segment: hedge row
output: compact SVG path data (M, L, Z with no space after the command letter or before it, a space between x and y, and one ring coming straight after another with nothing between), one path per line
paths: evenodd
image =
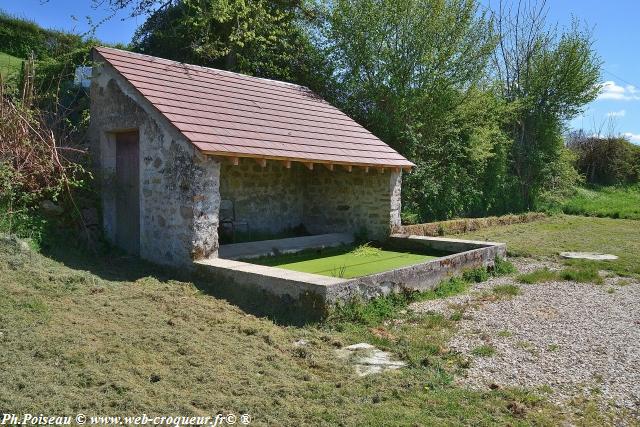
M395 230L396 233L431 237L448 235L449 234L458 234L471 231L474 231L493 226L532 222L545 218L547 214L535 212L525 213L526 214L497 216L482 218L467 218L450 220L438 222L410 225L404 225Z

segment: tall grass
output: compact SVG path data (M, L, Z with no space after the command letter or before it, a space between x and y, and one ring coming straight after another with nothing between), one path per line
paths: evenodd
M625 186L620 186L579 188L571 198L565 201L561 207L562 211L568 214L603 217L630 219L640 219L640 184Z

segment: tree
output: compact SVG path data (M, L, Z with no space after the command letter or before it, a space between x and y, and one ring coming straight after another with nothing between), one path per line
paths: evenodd
M329 21L324 31L327 52L335 64L340 91L336 97L341 106L376 135L410 158L418 167L404 179L403 204L406 210L418 216L421 221L490 210L494 204L484 186L487 169L504 150L503 145L508 142L502 135L501 124L506 111L502 102L492 94L486 79L486 69L496 42L490 21L471 0L337 0L329 10Z
M271 0L184 0L177 2L171 2L153 13L134 35L133 50L180 61L265 77L308 84L319 83L313 76L326 68L323 58L316 53L303 26L300 21L313 18L312 10L306 8L301 1Z
M517 114L507 130L513 140L511 155L513 173L516 177L520 200L524 209L533 209L536 200L549 191L566 191L575 182L576 174L571 174L573 167L564 147L562 134L566 123L581 112L586 104L595 99L599 91L600 61L593 49L591 33L581 30L575 21L567 31L561 33L554 29L550 29L546 20L546 3L542 2L532 4L519 2L515 8L504 8L502 2L496 19L500 42L494 56L494 70L503 98L513 104Z

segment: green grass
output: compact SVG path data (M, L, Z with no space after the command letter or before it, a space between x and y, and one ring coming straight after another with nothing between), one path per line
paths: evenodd
M581 283L593 283L600 284L604 283L603 279L599 274L597 268L590 264L585 264L583 265L575 265L575 266L556 271L552 271L547 268L540 269L526 274L519 275L517 278L518 281L529 284L564 280L569 281L573 281Z
M271 257L267 257L248 261L256 264L272 266L295 271L344 278L352 278L377 273L426 261L438 257L433 255L385 250L365 245L355 247L330 248L319 251L307 251L295 254L285 254Z
M16 57L0 52L0 74L3 80L8 80L15 79L20 71L22 66L22 60Z
M558 275L556 271L552 271L547 268L536 270L529 273L519 275L517 278L518 282L530 284L549 282L558 279Z
M302 327L280 326L267 319L255 317L210 294L206 284L177 276L175 272L154 267L140 260L115 253L95 254L63 247L52 247L50 258L28 250L9 240L0 238L0 385L0 406L17 413L136 415L201 415L224 411L250 413L254 425L553 425L562 421L570 423L572 415L545 401L536 392L518 389L472 390L454 384L454 375L462 374L467 363L458 353L449 351L447 343L455 331L456 323L437 315L416 315L393 312L403 300L374 302L380 315L365 322L338 320ZM352 366L334 356L335 347L366 341L393 353L409 363L408 368L363 378L357 376ZM302 348L294 343L302 338L309 343ZM516 405L524 409L516 415L509 408ZM443 295L460 289L453 285ZM390 315L395 321L379 320Z
M505 242L510 256L557 257L561 251L589 251L613 254L619 256L619 260L593 263L578 263L584 265L589 264L604 270L611 270L620 275L626 275L640 277L640 222L633 220L602 218L592 218L580 216L556 215L531 223L490 227L482 230L456 235L461 238Z
M489 345L482 345L475 348L471 351L471 355L472 354L479 357L490 357L494 355L496 351L495 348Z
M564 202L561 207L562 211L568 214L629 219L640 219L640 183L635 185L585 188L580 188L576 191L575 195Z
M500 285L493 288L492 292L499 297L511 297L515 296L520 295L521 291L519 286L511 284L505 285Z

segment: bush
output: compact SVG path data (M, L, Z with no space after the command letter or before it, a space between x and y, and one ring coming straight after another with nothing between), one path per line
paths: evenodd
M35 23L27 20L11 16L0 11L0 46L2 46L2 51L22 59L26 58L33 52L37 58L44 58L55 57L75 48L83 42L81 36L65 32L44 29Z
M62 212L56 212L56 217L71 224L79 215L75 206L74 197L77 191L87 189L92 175L83 167L88 161L86 149L81 145L88 122L87 110L82 104L78 110L70 107L80 105L74 102L60 106L60 91L49 92L42 97L29 82L25 82L21 91L22 97L17 99L0 88L0 170L0 231L34 239L38 243L43 237L47 221L40 213L40 204L45 201L57 210L62 208ZM30 67L34 66L34 61L27 61ZM51 107L44 110L41 105ZM66 80L63 75L59 81Z
M640 181L640 147L633 144L624 137L589 137L579 132L570 136L567 146L576 154L576 166L578 170L585 178L588 183L595 184L609 185L634 183Z

